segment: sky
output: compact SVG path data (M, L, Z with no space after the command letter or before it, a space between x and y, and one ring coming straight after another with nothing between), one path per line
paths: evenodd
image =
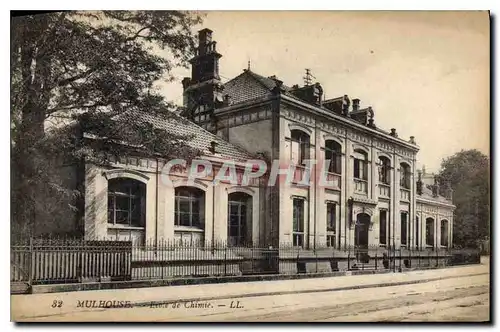
M478 149L489 156L490 84L489 16L487 12L388 12L310 11L253 12L215 11L205 13L204 23L194 29L210 28L217 43L217 49L223 56L220 60L220 74L224 82L240 74L250 61L251 70L264 76L275 75L287 85L302 84L305 68L309 68L324 90L326 99L344 95L361 100L361 107L373 106L376 126L386 130L396 128L400 138L407 139L414 135L420 150L417 155L417 167L424 165L428 171L438 171L442 159L464 149ZM190 75L190 69L176 68L172 73L178 78L171 83L161 82L160 86L167 99L182 104L182 78Z

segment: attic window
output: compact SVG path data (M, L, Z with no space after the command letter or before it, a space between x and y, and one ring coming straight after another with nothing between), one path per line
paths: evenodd
M209 151L213 154L217 153L216 152L216 146L219 144L215 141L211 141L210 143L211 145L209 149Z

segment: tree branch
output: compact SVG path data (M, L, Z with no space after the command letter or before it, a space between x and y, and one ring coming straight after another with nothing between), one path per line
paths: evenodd
M132 41L139 37L140 37L144 38L148 36L146 36L140 35L141 32L145 30L151 28L148 26L146 26L142 28L137 31L134 36L127 38L126 37L126 41Z
M64 86L77 80L83 78L87 76L96 70L97 70L97 67L93 67L95 68L91 68L84 72L69 78L59 81L56 85L60 87Z

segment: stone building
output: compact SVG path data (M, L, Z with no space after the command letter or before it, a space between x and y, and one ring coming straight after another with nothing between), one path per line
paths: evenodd
M231 245L277 246L287 244L307 249L329 247L340 249L352 246L365 247L374 246L416 249L450 247L452 243L453 209L450 189L447 197L440 196L437 183L424 183L428 179L419 177L415 162L419 149L414 137L403 139L394 128L387 132L377 127L373 107L362 107L360 99L346 96L325 100L320 83L288 86L274 76L262 76L248 69L222 85L219 73L219 54L209 29L199 31L199 45L196 56L191 60L193 74L182 81L184 92L184 109L182 113L190 122L168 123L146 114L139 121L149 121L162 129L196 135L191 144L203 151L203 159L214 162L214 173L227 161L234 161L238 174L242 173L247 160L263 160L269 165L275 161L292 173L292 184L280 180L274 185L268 185L269 173L247 185L224 183L213 185L214 174L196 180L194 185L187 185L185 172L172 172L173 184L167 187L161 180L161 171L167 161L124 156L109 170L86 164L85 237L105 237L117 239L132 238L138 243L148 239L175 239L185 242L199 242L224 241ZM312 182L305 184L301 181L305 173L310 174ZM316 166L307 165L308 160L316 160ZM328 180L326 185L321 184L320 177ZM326 169L320 167L329 159Z

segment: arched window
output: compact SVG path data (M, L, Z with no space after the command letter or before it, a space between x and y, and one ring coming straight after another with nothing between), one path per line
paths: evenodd
M380 156L382 157L379 157L379 169L378 167L379 173L379 181L380 183L389 185L390 183L390 170L391 166L390 163L390 159L384 156Z
M341 153L342 149L340 144L333 140L326 140L325 143L325 160L329 161L328 173L329 172L339 174L341 174L341 158L342 154Z
M400 187L407 189L410 189L411 178L411 174L410 167L409 165L405 163L401 163L400 166Z
M295 129L291 131L291 160L297 164L303 164L304 160L309 159L309 151L310 139L309 135L304 132L300 130Z
M447 220L441 220L441 245L444 246L448 247L448 224L449 224Z
M145 223L145 216L146 198L145 193L146 185L140 181L128 178L113 178L108 181L108 223L130 226L140 227L144 227Z
M368 158L367 153L363 150L356 149L354 152L354 178L363 180L367 180L368 178Z
M179 187L175 189L175 226L180 226L193 227L203 229L204 225L205 193L200 189L192 187Z
M434 246L434 219L429 217L429 218L426 219L426 245L429 246Z

